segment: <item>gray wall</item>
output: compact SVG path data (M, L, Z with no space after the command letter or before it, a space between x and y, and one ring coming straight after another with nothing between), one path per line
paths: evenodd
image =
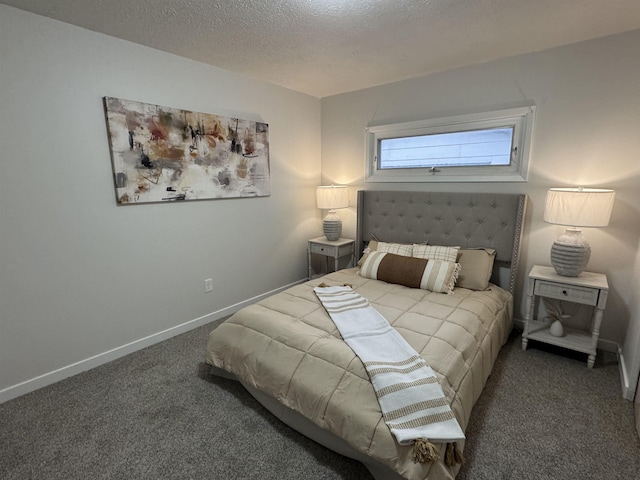
M242 302L306 278L306 240L321 234L320 213L315 207L314 189L320 179L320 101L316 98L252 80L239 75L0 5L0 156L4 172L0 176L0 401L218 317ZM105 95L197 111L260 120L270 124L271 197L116 207L102 99ZM214 292L204 294L203 279L213 277Z
M640 96L637 89L640 76L640 30L628 33L532 54L524 55L322 99L322 175L325 182L347 183L359 188L509 192L525 192L531 200L527 218L523 261L518 288L519 293L525 289L525 275L534 264L549 264L549 248L554 239L562 233L563 227L545 224L542 219L544 199L547 188L555 186L588 186L614 188L617 193L610 227L601 229L585 229L585 234L593 247L589 270L607 273L610 285L610 294L601 332L602 346L612 349L622 346L629 330L637 331L640 321L635 294L639 287L638 278L633 279L640 229L640 160ZM531 104L538 106L531 156L529 181L525 183L364 184L365 130L366 125L383 124L494 110ZM637 376L638 346L637 341L624 346L625 367ZM340 210L346 235L355 235L355 210ZM516 298L516 318L523 318L524 298L521 292Z

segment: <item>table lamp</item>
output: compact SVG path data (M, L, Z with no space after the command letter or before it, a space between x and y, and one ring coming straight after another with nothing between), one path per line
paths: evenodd
M553 244L551 250L551 262L558 276L577 277L583 272L589 261L591 251L589 243L583 235L579 227L603 227L608 225L614 201L615 191L609 189L579 188L552 188L547 191L544 214L544 222L568 226L566 230Z
M323 231L328 241L334 241L338 240L341 234L342 228L341 218L337 215L335 210L339 208L345 208L349 206L348 190L348 186L319 186L316 191L317 207L321 209L328 209L329 211L323 222Z

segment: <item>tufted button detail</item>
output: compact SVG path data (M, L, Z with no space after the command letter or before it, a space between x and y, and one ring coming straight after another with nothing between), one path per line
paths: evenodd
M453 205L451 204L453 203L449 202L448 201L447 206L451 207Z
M461 218L457 218L456 221L458 223L459 223L463 220Z
M494 205L493 203L491 207L495 209L496 207L497 209L497 205L494 203Z
M471 237L470 235L466 235L465 237L468 241Z

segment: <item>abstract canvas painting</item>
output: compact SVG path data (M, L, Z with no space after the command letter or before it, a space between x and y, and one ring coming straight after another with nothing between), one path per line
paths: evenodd
M242 197L270 196L270 175L268 125L264 123L204 113L200 113L104 96L104 101L117 201L119 205Z

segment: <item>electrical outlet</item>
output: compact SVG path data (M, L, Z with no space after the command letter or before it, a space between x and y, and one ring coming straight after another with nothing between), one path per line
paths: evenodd
M212 292L213 290L213 280L210 278L204 280L204 288L206 293Z

